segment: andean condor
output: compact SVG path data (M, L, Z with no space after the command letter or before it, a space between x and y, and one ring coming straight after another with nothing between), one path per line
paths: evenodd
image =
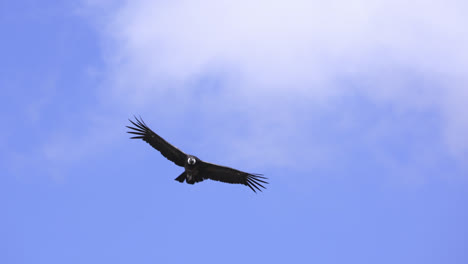
M128 126L126 127L133 130L127 132L136 135L130 139L142 139L151 145L152 147L161 152L162 155L177 165L185 168L185 171L174 180L176 180L182 183L185 181L189 184L193 184L208 179L234 184L243 184L249 187L255 192L257 190L261 191L260 187L265 188L262 184L269 184L264 180L268 179L260 174L256 174L248 173L231 168L210 163L201 160L195 156L186 154L166 141L150 129L148 127L141 118L139 119L135 117L136 122L129 120L135 127Z

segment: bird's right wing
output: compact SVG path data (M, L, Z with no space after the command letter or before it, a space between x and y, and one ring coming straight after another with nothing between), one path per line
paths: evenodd
M203 178L234 184L242 184L247 186L255 192L257 188L257 190L262 191L261 188L266 188L262 185L269 183L265 181L267 178L262 176L262 174L257 174L249 173L241 171L228 167L210 163L204 161L200 167L200 173Z
M140 117L140 120L135 117L136 123L129 119L129 121L136 127L127 126L127 128L134 130L127 133L138 135L130 138L135 139L141 139L150 144L154 148L159 151L162 155L179 166L184 167L185 162L187 155L183 152L177 148L166 141L150 129L148 127Z

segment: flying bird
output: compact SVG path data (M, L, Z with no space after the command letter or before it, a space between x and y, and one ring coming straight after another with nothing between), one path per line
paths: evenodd
M128 133L136 135L130 138L133 139L142 139L156 149L165 157L177 165L186 168L175 180L181 183L185 181L189 184L194 184L207 179L234 184L242 184L247 186L255 192L257 190L262 191L261 188L266 188L261 184L268 184L267 179L260 174L249 173L228 167L202 161L196 156L187 154L169 143L150 129L141 118L139 119L135 117L136 121L129 120L135 127L127 126L127 128L131 129Z

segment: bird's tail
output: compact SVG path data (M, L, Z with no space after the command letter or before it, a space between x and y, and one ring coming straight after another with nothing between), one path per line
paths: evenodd
M175 179L175 180L181 182L179 183L183 183L185 181L186 177L186 173L185 171L176 178Z

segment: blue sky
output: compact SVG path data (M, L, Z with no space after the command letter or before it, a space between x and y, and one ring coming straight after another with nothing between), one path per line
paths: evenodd
M0 263L240 263L466 263L468 259L468 139L468 88L468 20L465 16L468 6L462 1L328 1L210 1L84 1L74 2L0 1L0 57L1 117L3 125L0 134L0 212ZM142 141L129 140L125 127L133 114L141 115L150 128L181 149L208 161L266 175L271 183L263 193L255 194L248 187L208 181L192 186L172 180L183 171Z

